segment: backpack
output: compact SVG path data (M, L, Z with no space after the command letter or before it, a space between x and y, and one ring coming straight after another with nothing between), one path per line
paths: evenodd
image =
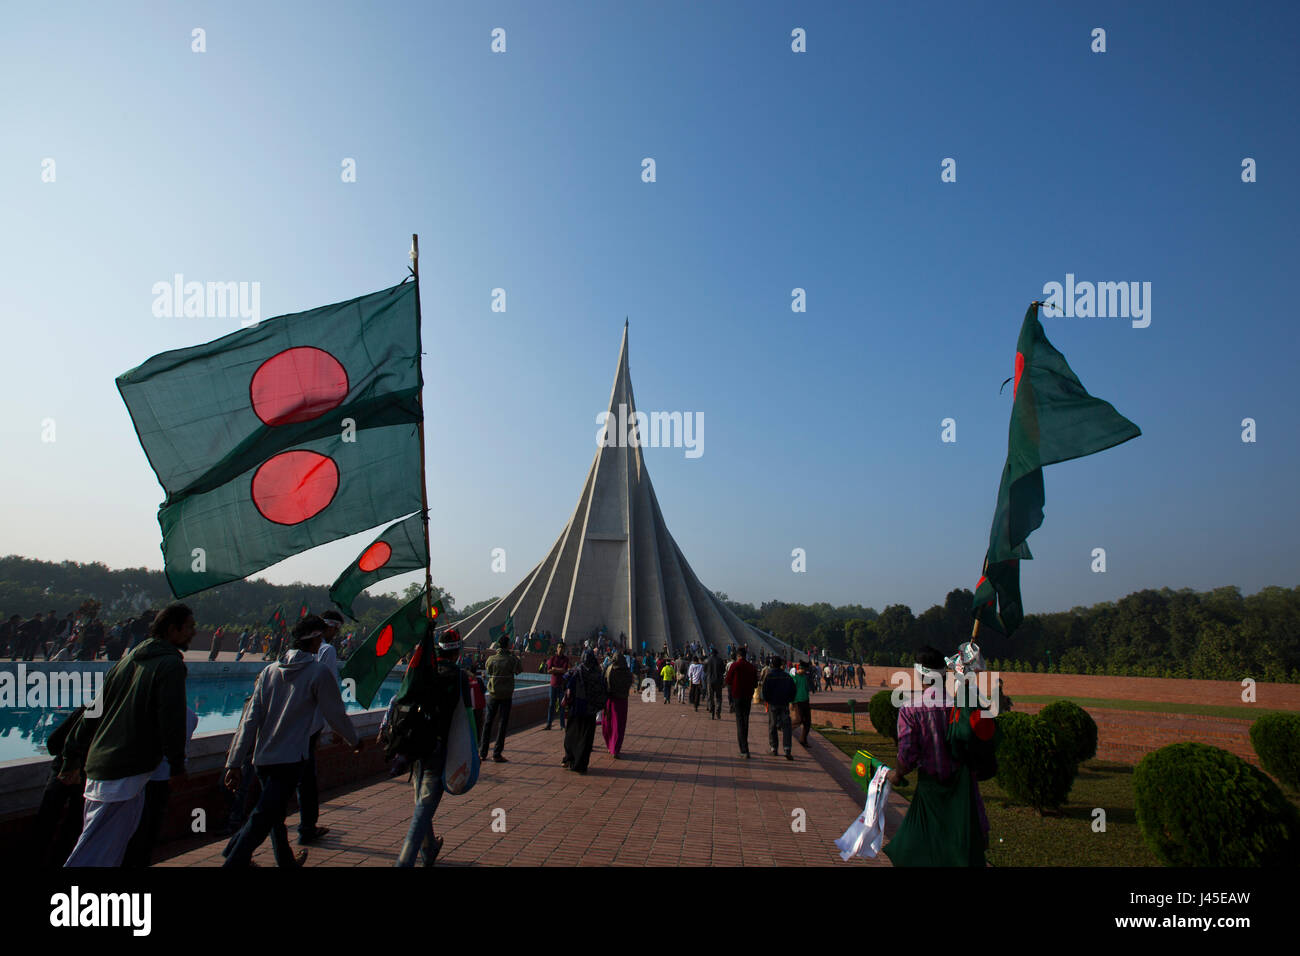
M433 655L423 653L427 649L422 645L411 665L411 681L406 691L398 698L385 752L386 760L398 755L413 759L422 759L444 747L455 709L463 705L466 675L457 668L442 674L430 663Z

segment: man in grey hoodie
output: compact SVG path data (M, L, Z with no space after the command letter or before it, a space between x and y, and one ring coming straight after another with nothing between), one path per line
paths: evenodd
M309 757L313 724L318 710L328 725L360 753L363 745L348 716L335 675L315 657L328 626L319 616L310 615L295 625L293 649L259 673L253 694L227 756L225 785L234 791L239 786L242 767L250 749L253 753L253 764L262 787L262 797L227 850L226 867L249 866L253 852L270 835L278 867L302 866L308 853L305 849L295 856L289 844L285 819L288 801L296 789Z

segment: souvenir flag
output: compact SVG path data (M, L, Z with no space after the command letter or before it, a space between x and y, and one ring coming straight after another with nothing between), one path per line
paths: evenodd
M329 597L350 617L355 618L352 606L355 599L364 589L382 580L404 572L424 568L429 562L424 533L424 519L420 511L387 527L330 586Z
M1139 428L1106 402L1088 394L1060 352L1050 344L1037 317L1037 302L1029 307L1022 324L1015 357L1013 399L1008 446L986 558L985 575L978 584L972 607L981 620L993 618L990 600L996 597L996 618L1008 635L1023 621L1018 561L1032 558L1026 538L1042 524L1045 499L1042 467L1100 452L1142 434Z
M165 575L178 598L246 576L299 552L373 526L422 507L419 437L421 373L415 285L410 283L306 312L277 317L208 343L157 355L116 380L149 461L167 495L159 510Z

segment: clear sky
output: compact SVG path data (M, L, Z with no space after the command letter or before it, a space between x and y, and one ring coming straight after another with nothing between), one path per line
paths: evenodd
M918 612L978 578L1005 452L1015 340L1027 304L1051 281L1150 282L1150 326L1136 329L1128 318L1044 317L1045 329L1085 385L1144 429L1138 440L1046 471L1046 517L1021 578L1029 613L1089 604L1145 588L1300 584L1296 295L1298 13L1294 4L553 3L9 4L0 31L0 317L3 339L0 553L161 568L156 510L161 497L113 380L154 353L209 340L238 328L238 318L155 318L153 284L170 280L259 282L262 318L348 299L401 281L411 232L420 233L434 578L463 604L505 592L545 554L568 520L595 450L595 415L606 406L625 315L638 407L704 415L704 455L663 447L645 453L668 526L705 585L739 599L910 604ZM270 580L329 583L372 535L364 533L276 565ZM942 419L956 419L956 443L941 442ZM507 549L505 574L490 569L495 547ZM792 572L792 549L805 548L807 572ZM1241 181L1245 157L1257 161L1257 182ZM1257 442L1241 441L1245 417L1257 421ZM806 312L791 311L793 289L806 289ZM1106 549L1106 573L1089 570L1097 547ZM506 312L491 311L494 288L506 289ZM791 51L794 29L806 30L806 53ZM955 159L956 182L940 181L944 159ZM506 52L491 52L493 29L505 30ZM1092 53L1096 27L1105 29L1106 52ZM658 181L641 181L647 156Z

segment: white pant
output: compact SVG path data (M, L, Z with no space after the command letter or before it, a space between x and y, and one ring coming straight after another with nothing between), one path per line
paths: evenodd
M142 788L136 796L127 800L107 803L87 798L84 803L83 831L65 866L70 867L120 867L128 844L140 821L145 801L145 792Z

